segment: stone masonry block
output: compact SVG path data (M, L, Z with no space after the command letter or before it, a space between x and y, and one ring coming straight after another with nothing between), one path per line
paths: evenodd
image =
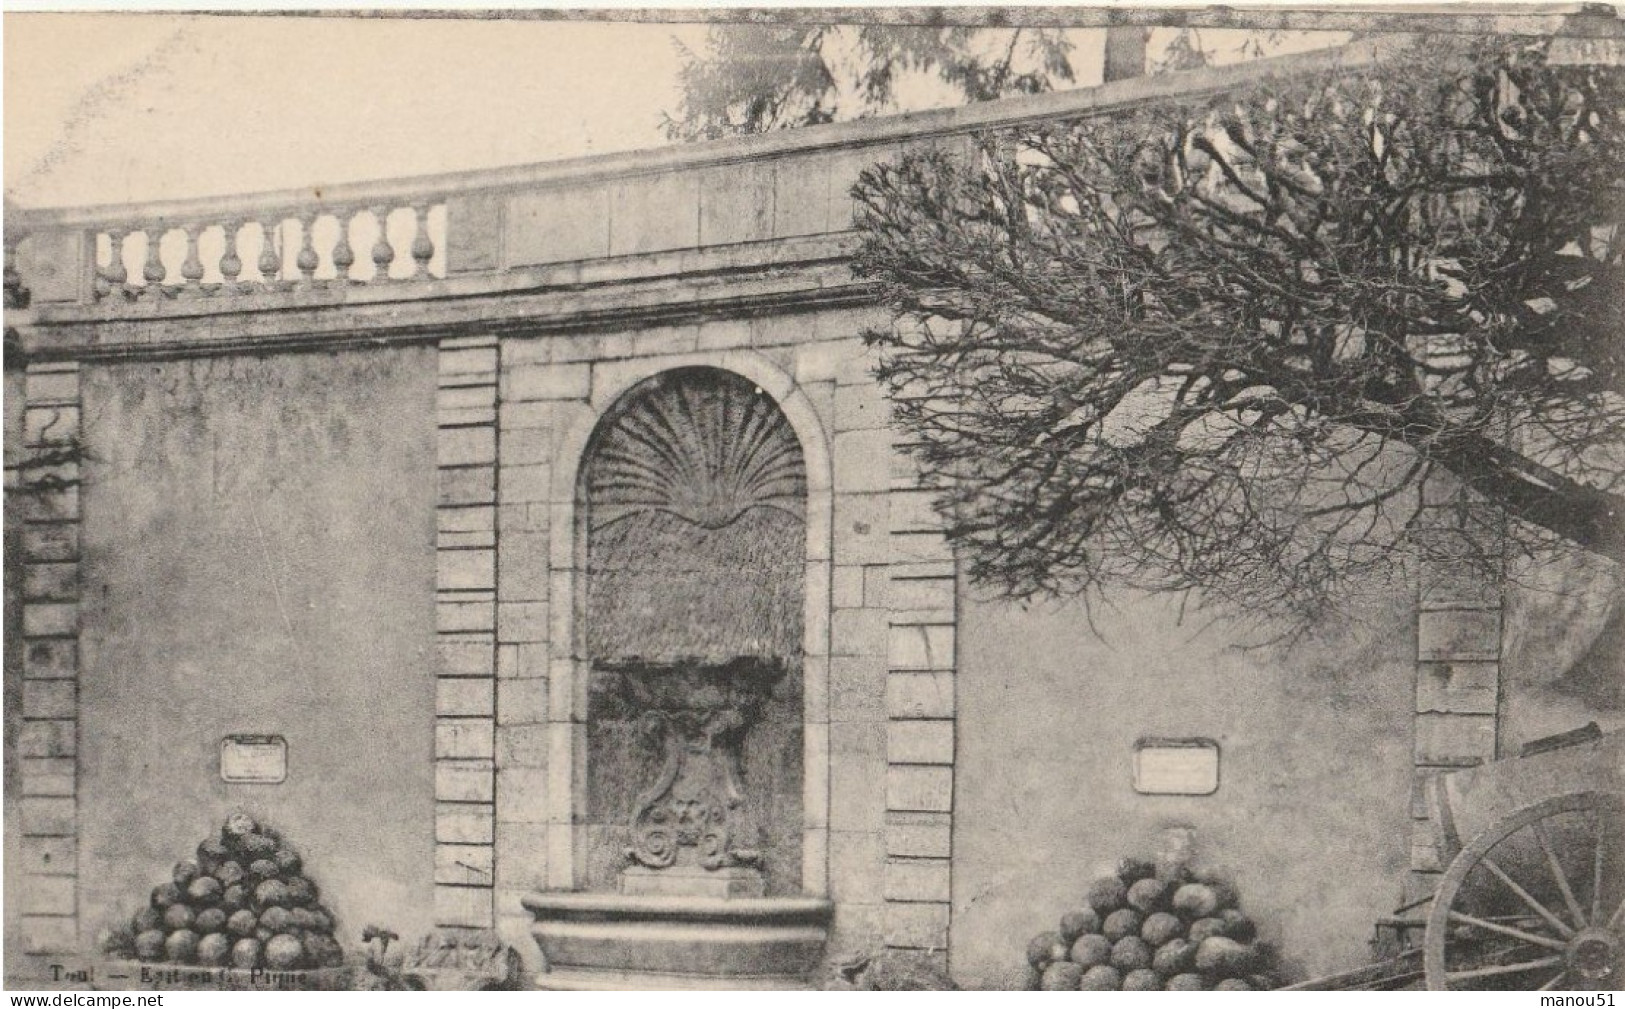
M897 811L948 812L952 809L953 772L951 767L908 765L888 766L886 773L887 809Z
M504 403L567 400L584 400L590 395L592 367L587 364L544 364L515 366L504 371L502 382L502 396Z
M887 854L892 856L950 858L952 846L952 827L950 815L945 813L895 812L888 814L885 832Z
M547 721L549 709L548 698L548 680L544 678L526 678L522 679L501 679L498 685L497 713L499 722L504 725L519 725L540 724Z
M885 867L883 894L887 901L922 902L948 902L951 895L949 861L940 859L913 860L893 859Z
M953 674L941 672L892 672L886 678L886 713L892 719L951 719L955 713Z
M437 642L438 662L437 671L440 676L493 676L493 639L486 635L442 635Z
M21 794L29 796L54 797L74 797L76 790L76 773L75 762L70 758L22 758L21 763Z
M477 632L489 632L494 629L495 613L495 600L449 598L442 595L436 605L436 626L441 633Z
M450 677L438 679L436 683L436 709L439 716L490 716L494 710L493 680L489 678Z
M22 709L24 716L30 719L70 719L75 717L77 712L77 685L75 680L60 679L56 680L25 680L22 686Z
M24 444L28 446L57 445L68 444L77 439L80 428L80 410L78 406L53 405L28 408L25 413L24 426Z
M493 802L495 797L494 767L489 759L477 760L438 760L435 765L435 795L438 800L446 802Z
M830 726L830 826L832 830L852 830L877 832L883 829L885 810L885 779L880 770L884 765L884 734L882 725L864 722L833 722Z
M1417 668L1416 711L1421 712L1494 715L1498 709L1499 695L1499 662L1456 661L1452 662L1420 663Z
M1418 613L1418 661L1479 660L1494 661L1500 656L1501 615L1499 610L1438 610Z
M828 834L830 896L836 901L867 900L880 891L886 858L881 835L871 831L854 831L834 830Z
M855 565L838 565L833 568L831 604L837 609L855 609L865 605L865 576L866 568Z
M21 887L21 911L26 915L71 916L75 914L76 876L38 876L26 878Z
M531 890L544 889L547 885L548 828L544 825L512 823L502 823L498 826L496 838L496 861L499 886Z
M435 883L463 886L490 886L494 878L494 847L485 845L437 844L435 851Z
M497 784L497 818L500 823L543 824L547 822L548 771L540 768L504 768L499 772Z
M836 609L831 616L831 656L875 656L887 654L888 646L888 616L886 611L878 609Z
M1422 765L1446 765L1475 758L1487 761L1496 757L1496 718L1491 715L1441 714L1422 713L1415 716L1415 763Z
M955 579L951 578L894 578L890 579L889 607L895 611L922 612L934 612L946 614L951 618L955 608L956 586Z
M890 559L890 499L893 495L885 493L836 493L834 504L834 560L841 565L884 564Z
M905 903L889 902L885 908L885 945L890 948L929 949L939 950L947 947L950 905L946 903Z
M24 599L31 601L68 601L78 599L78 565L73 563L29 564L23 571Z
M609 188L597 181L582 184L530 191L510 196L505 221L505 245L509 267L575 261L603 257L609 254L610 218Z
M487 465L460 467L445 467L438 470L438 501L441 506L476 505L489 505L495 502L496 478L495 466Z
M77 369L64 372L37 371L31 368L27 373L25 399L30 406L43 405L77 405L80 399L80 381Z
M873 656L834 656L829 659L829 719L836 722L874 721L885 718L886 712L887 671L883 660Z
M71 638L34 640L26 642L24 654L24 677L30 679L71 679L77 675L77 641Z
M488 844L492 842L494 834L493 806L483 803L456 803L438 802L436 806L435 823L436 842L467 844Z
M436 926L446 928L489 928L493 921L493 908L492 889L487 886L460 886L438 885L434 888L434 913Z
M494 346L454 349L441 349L437 355L438 374L443 378L449 376L475 376L494 375L498 366L498 349Z
M493 464L496 457L496 428L482 425L471 427L443 427L439 429L437 459L440 467L449 467Z
M951 765L954 760L954 723L950 720L909 720L889 722L887 726L888 761L893 764L930 764Z
M31 837L22 839L20 846L20 862L23 873L27 875L75 875L77 871L77 840L70 837Z
M770 162L746 161L697 171L699 208L699 244L709 246L761 241L771 238L774 218L773 167Z
M845 492L876 492L889 490L891 483L891 435L887 430L860 430L836 433L834 440L834 485Z
M23 834L27 836L48 837L75 837L77 826L76 802L73 798L52 797L22 797L19 802Z
M930 625L891 625L889 633L888 661L892 670L949 670L955 667L955 628L952 624Z
M612 186L610 194L610 256L629 255L698 247L700 243L700 181L697 172L680 169L627 179Z
M435 728L437 758L462 759L480 758L488 759L493 756L493 738L494 728L489 718L464 718L456 719L442 718L437 720Z
M78 632L78 605L74 603L25 603L23 610L23 634L29 637L72 636Z
M76 751L76 723L70 720L53 720L49 721L25 721L19 734L18 749L19 755L25 757L73 757Z
M437 588L444 590L490 590L495 588L495 551L487 549L475 550L441 550L437 552Z
M25 916L19 918L24 952L36 955L80 953L77 931L77 919L73 917Z
M503 212L506 196L497 193L454 194L447 198L446 269L448 275L496 270L502 267Z

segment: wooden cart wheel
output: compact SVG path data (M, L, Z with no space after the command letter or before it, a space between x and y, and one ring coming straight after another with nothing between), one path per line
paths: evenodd
M1424 936L1424 968L1428 990L1591 990L1613 988L1625 982L1625 797L1599 791L1553 797L1528 807L1488 829L1467 844L1449 866L1434 897Z

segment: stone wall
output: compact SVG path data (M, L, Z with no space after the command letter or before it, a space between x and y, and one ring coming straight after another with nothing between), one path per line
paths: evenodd
M1399 906L1409 855L1407 790L1412 768L1413 612L1403 593L1360 614L1358 623L1286 649L1243 648L1263 636L1195 613L1181 621L1178 602L1121 593L1086 614L1080 606L1019 606L962 596L953 896L953 973L963 985L1004 988L1020 983L1026 941L1080 903L1089 883L1127 856L1153 856L1166 828L1191 827L1197 865L1231 873L1263 939L1279 945L1287 972L1302 979L1367 963L1374 922ZM1140 795L1132 786L1133 746L1142 738L1210 738L1220 746L1219 789L1208 796Z

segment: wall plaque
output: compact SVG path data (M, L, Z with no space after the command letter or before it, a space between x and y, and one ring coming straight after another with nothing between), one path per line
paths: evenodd
M283 737L276 735L232 735L222 738L220 749L220 775L222 780L229 783L280 783L285 780L287 769L287 744Z
M1217 791L1219 780L1219 746L1214 740L1200 738L1178 739L1143 738L1135 744L1133 763L1133 788L1142 794L1183 795L1210 795Z

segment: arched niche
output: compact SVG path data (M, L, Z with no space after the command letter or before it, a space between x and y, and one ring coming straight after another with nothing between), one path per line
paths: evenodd
M798 893L802 888L803 786L803 649L806 600L807 467L800 443L779 404L754 382L727 370L697 366L662 372L630 388L603 414L588 444L578 476L576 515L581 559L581 645L587 683L585 775L585 890L617 890L629 870L644 886L682 888L685 877L703 888L731 876L770 895Z

